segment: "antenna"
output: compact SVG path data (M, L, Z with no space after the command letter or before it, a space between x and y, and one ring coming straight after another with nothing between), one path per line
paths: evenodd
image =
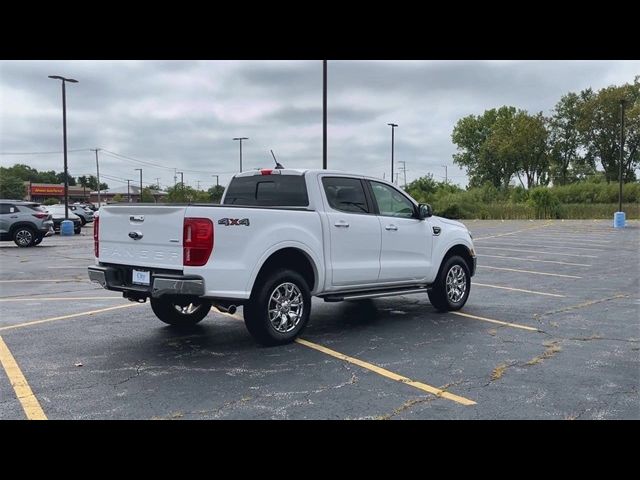
M273 157L274 161L276 165L275 169L282 169L284 168L277 160L273 152L273 150L270 150L271 153Z

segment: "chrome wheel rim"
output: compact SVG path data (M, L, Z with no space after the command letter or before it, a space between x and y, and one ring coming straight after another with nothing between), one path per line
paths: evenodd
M201 304L198 304L190 303L188 304L183 306L174 304L174 307L180 314L185 315L190 315L196 312L201 308Z
M24 246L28 245L32 240L32 235L30 231L26 230L21 230L17 232L16 237L17 242L21 245Z
M446 292L449 300L453 303L457 303L461 301L465 294L467 289L467 280L465 270L459 265L453 265L447 273L446 282Z
M304 301L301 290L293 283L286 282L281 284L274 289L269 299L268 306L268 313L271 326L279 333L287 333L295 329L300 322L304 309Z

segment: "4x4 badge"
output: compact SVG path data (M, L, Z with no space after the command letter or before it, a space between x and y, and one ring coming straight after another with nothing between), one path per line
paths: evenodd
M248 218L241 219L233 218L223 218L218 220L218 224L220 225L231 226L237 226L242 225L249 226L250 222Z

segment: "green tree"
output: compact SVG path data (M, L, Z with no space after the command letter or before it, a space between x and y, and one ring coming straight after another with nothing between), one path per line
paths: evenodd
M124 198L121 194L117 194L112 198L112 202L116 203L123 202Z
M213 185L207 192L211 201L214 203L220 203L220 201L224 193L225 189L223 186L217 185Z
M513 151L507 143L507 140L513 132L513 119L516 114L516 108L504 106L498 109L487 110L480 116L470 115L459 120L454 128L452 135L452 141L457 147L458 153L453 155L454 163L466 169L470 186L478 186L490 181L496 187L507 187L517 169Z
M533 116L524 111L518 111L514 119L513 136L506 140L512 150L514 156L513 161L516 166L516 175L523 186L521 175L525 176L527 183L526 188L532 188L539 185L547 185L549 181L549 155L547 121L541 112Z
M147 203L151 203L155 202L155 198L151 189L146 187L142 189L141 201Z
M56 177L57 183L64 183L64 179L65 177L64 172L63 172L56 174ZM68 174L67 175L68 181L68 185L72 186L76 186L76 181L74 177Z
M620 101L624 100L626 104L625 115L625 141L623 171L623 180L628 181L635 180L635 170L640 164L640 154L638 150L640 145L640 75L632 83L619 86L612 86L604 88L595 93L590 90L581 91L581 96L584 100L581 117L578 126L581 138L581 142L586 151L586 156L588 161L601 164L608 182L618 180L619 158L620 112Z
M23 180L15 176L0 172L0 198L9 199L21 200L25 197L26 189Z
M51 197L53 198L49 198L44 201L44 205L55 205L61 202L59 201L61 200Z

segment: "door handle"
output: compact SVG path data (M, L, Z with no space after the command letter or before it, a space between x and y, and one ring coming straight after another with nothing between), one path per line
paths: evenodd
M398 229L398 227L394 225L387 225L385 228L386 230L391 231L397 231Z
M349 227L349 223L348 223L344 221L339 221L334 224L336 227L340 227L347 228Z

